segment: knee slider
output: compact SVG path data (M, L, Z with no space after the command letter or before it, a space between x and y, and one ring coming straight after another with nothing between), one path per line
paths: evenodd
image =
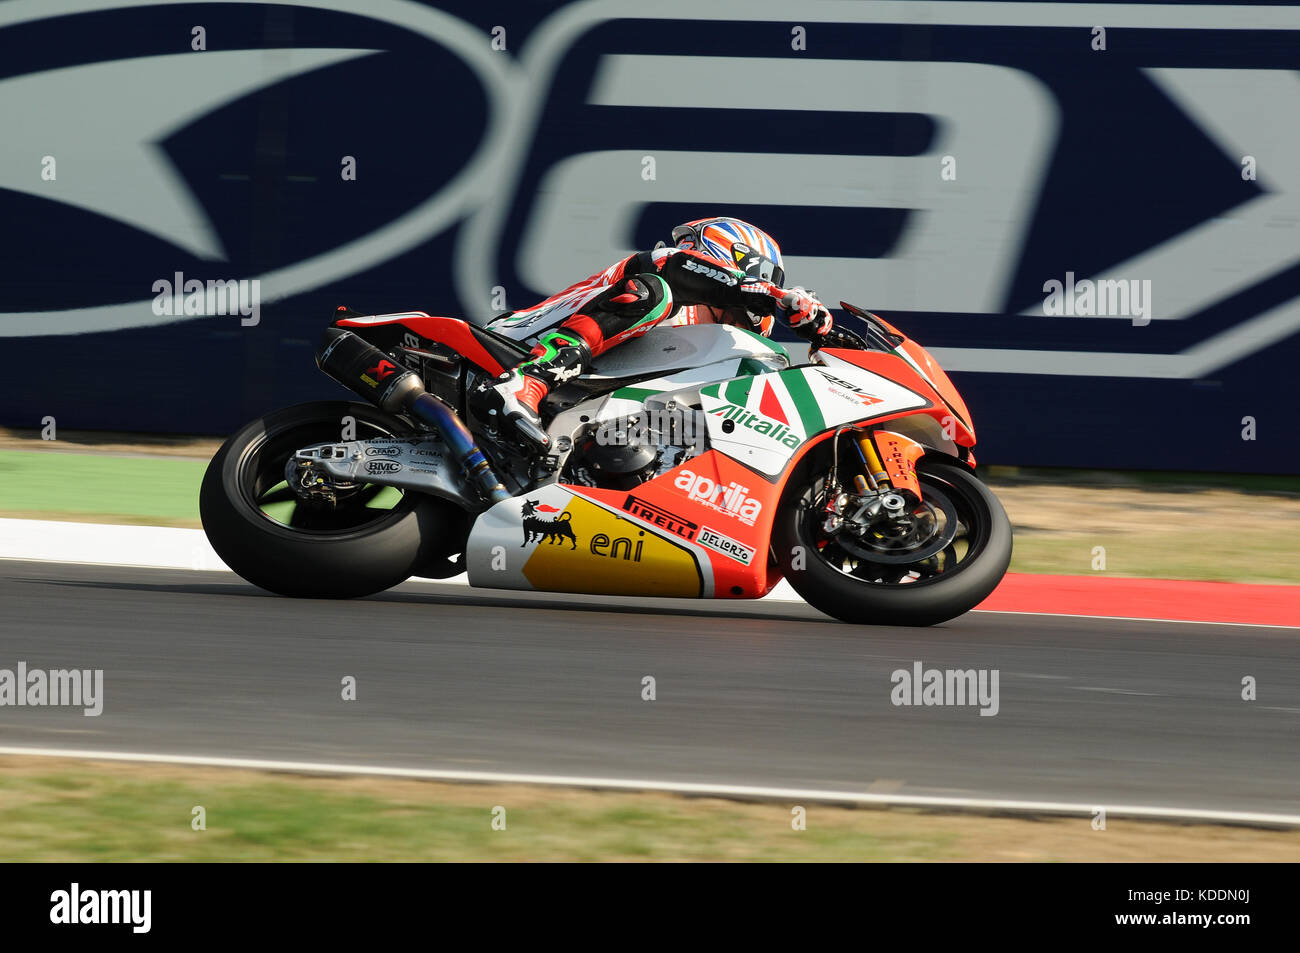
M623 280L600 295L593 303L593 309L601 309L625 318L641 319L658 308L666 297L671 298L670 293L665 282L655 274L641 274Z

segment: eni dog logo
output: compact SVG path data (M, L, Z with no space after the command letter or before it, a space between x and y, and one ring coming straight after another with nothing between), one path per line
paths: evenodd
M526 500L521 512L524 544L537 543L522 570L532 587L545 591L572 591L603 594L697 597L701 594L701 579L694 555L686 549L644 527L578 497L572 497L563 511L554 516L543 516L558 511L535 500Z
M540 542L544 540L552 544L568 539L572 549L576 549L576 537L570 525L572 515L565 511L555 518L546 518L535 515L539 512L546 513L560 512L555 508L541 503L535 500L526 500L522 510L522 525L524 533L522 548L533 542Z

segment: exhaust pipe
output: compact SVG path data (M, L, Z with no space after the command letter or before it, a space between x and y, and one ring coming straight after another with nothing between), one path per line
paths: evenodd
M455 456L491 502L501 502L510 496L454 408L426 390L420 375L397 364L380 350L349 330L332 327L326 329L316 356L317 365L324 373L390 414L408 413L437 430L445 439Z

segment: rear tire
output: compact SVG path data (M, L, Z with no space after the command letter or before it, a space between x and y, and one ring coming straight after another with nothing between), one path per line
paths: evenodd
M811 511L827 467L814 467L793 478L776 519L773 538L779 564L795 591L815 608L845 622L860 624L915 626L933 626L965 613L987 598L1005 575L1012 553L1012 534L1009 521L997 497L965 466L923 460L917 465L923 496L927 483L958 504L964 522L971 524L969 548L951 570L903 582L868 581L849 574L824 555L827 547L819 548L816 527L819 516ZM883 567L882 572L900 572L908 566Z
M467 527L466 515L450 502L407 491L391 509L370 510L360 503L337 512L305 512L299 526L287 525L267 514L259 504L283 478L284 465L296 448L339 439L342 417L351 416L356 422L357 439L407 435L411 426L369 405L339 401L298 404L251 422L227 440L209 464L200 490L200 513L206 536L222 560L246 581L280 595L313 598L354 598L386 590L424 569L448 565L448 558L462 551Z

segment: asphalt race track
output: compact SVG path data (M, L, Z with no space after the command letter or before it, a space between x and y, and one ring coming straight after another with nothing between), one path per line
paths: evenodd
M228 574L0 561L0 668L103 668L105 712L93 719L77 709L0 707L0 744L429 768L728 783L942 796L1028 799L1300 814L1300 630L980 613L929 630L847 627L801 605L658 600L641 607L609 598L518 594L414 583L361 602L296 601L270 596ZM1000 711L982 718L975 707L894 707L890 674L919 660L928 667L999 670ZM1258 701L1241 700L1241 681L1247 674L1258 679ZM340 700L343 676L357 677L357 701ZM640 698L645 675L656 678L657 700Z

